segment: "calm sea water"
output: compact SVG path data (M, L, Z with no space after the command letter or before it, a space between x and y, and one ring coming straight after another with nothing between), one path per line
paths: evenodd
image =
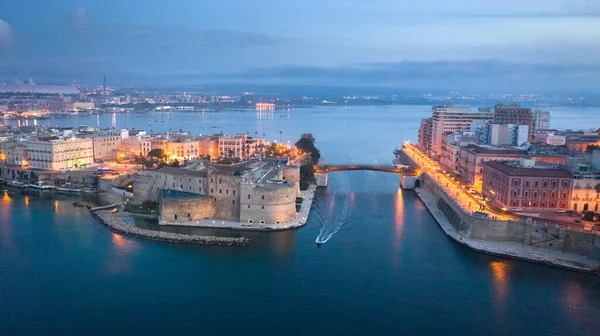
M344 335L353 334L386 335L410 334L433 335L600 335L600 280L584 274L475 253L448 240L413 192L398 190L398 176L373 172L331 173L329 188L319 191L307 225L300 230L272 233L235 233L224 231L171 228L175 231L246 236L254 240L249 248L232 248L179 245L136 239L111 233L89 216L87 210L71 206L75 199L36 194L22 195L12 191L0 194L0 335L25 334L61 334L94 335L139 334L268 335ZM198 133L265 132L270 139L294 140L303 132L313 132L327 162L392 162L391 151L405 139L415 139L419 120L428 114L428 107L398 107L320 108L279 111L267 116L248 110L213 112L115 116L116 126L163 130L183 128ZM61 125L89 124L96 119L100 126L112 125L112 115L74 119L50 120ZM156 223L137 221L136 225L156 228ZM314 242L317 237L328 239L320 248Z

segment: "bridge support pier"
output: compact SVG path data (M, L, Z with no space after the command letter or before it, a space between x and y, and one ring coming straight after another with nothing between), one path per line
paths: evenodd
M400 180L400 187L403 189L413 189L417 188L421 186L421 180L420 176L408 175L406 175L402 174Z
M316 182L316 186L319 187L327 187L328 185L328 173L316 173L315 176Z

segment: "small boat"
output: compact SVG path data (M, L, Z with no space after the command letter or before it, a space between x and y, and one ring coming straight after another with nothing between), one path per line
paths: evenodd
M70 193L80 193L84 190L82 189L73 188L63 187L58 187L54 189L59 192Z
M6 185L18 188L24 188L28 186L23 182L14 180L10 182Z
M53 186L47 185L42 182L43 181L38 181L40 182L29 184L29 186L30 188L42 190L50 190L54 188Z

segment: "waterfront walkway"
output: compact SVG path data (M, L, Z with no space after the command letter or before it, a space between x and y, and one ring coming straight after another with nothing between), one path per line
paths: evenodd
M411 144L405 144L403 147L404 153L420 166L424 173L428 173L428 176L434 180L439 187L443 189L448 196L453 199L458 206L466 213L472 213L475 211L486 213L492 218L500 220L515 220L515 217L502 212L494 211L486 201L478 199L468 192L469 189L467 185L462 184L454 177L450 173L445 171L439 164L430 158L415 146Z
M316 185L311 184L307 190L301 191L301 196L303 200L300 210L296 215L296 218L290 222L278 224L270 224L250 223L209 219L186 223L170 223L165 225L194 227L227 229L238 230L263 231L271 231L295 229L303 226L306 224L314 198L316 189Z

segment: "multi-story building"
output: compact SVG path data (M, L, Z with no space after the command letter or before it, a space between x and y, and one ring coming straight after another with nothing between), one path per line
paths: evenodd
M0 142L0 163L16 166L28 166L28 156L27 147L25 142L13 141L7 141L5 142Z
M264 144L264 138L254 138L241 134L228 137L219 137L219 153L221 156L246 159L256 156L260 153L261 148Z
M541 132L537 131L535 135L535 141L555 146L564 146L566 143L566 136L561 134L557 134L554 132Z
M432 107L432 121L431 144L430 156L439 157L442 151L442 139L445 134L453 132L465 132L470 131L472 123L476 121L490 122L493 118L493 114L485 111L471 112L470 108L458 108L450 106Z
M179 140L169 141L167 144L167 154L171 159L184 160L193 160L199 158L199 141L192 139L183 139Z
M565 143L568 149L573 152L586 152L589 146L600 146L600 138L598 134L593 132L591 134L587 132L579 132L577 133L566 134L566 138Z
M205 157L208 156L212 159L219 156L219 137L213 136L211 137L204 137L199 139L199 156Z
M515 146L519 146L523 144L528 141L529 135L529 125L507 124L490 124L489 127L490 136L490 140L489 144L493 146L504 146L508 145Z
M599 212L600 198L600 151L594 151L593 155L586 155L579 157L570 157L574 161L569 163L569 167L574 177L574 181L572 194L571 205L572 210L584 212L589 211Z
M432 118L426 118L421 121L418 134L418 141L417 145L418 145L420 149L427 153L431 152L431 142L432 126L433 126L432 122Z
M464 183L471 185L477 190L481 190L483 167L484 163L490 161L519 161L520 159L529 155L527 151L522 149L514 149L498 148L487 146L468 145L460 148L460 150L457 170ZM565 156L559 155L541 155L533 157L539 162L544 162L550 164L565 164L566 160Z
M535 159L524 158L517 162L507 162L491 161L483 164L484 169L482 187L482 194L494 202L504 207L521 208L525 210L544 211L560 209L569 209L573 185L573 176L569 170L552 166L535 165Z
M529 125L529 137L533 139L534 132L535 130L532 126L532 112L530 108L521 108L519 104L505 105L499 104L494 107L493 123L498 124L506 124Z
M34 140L27 141L27 149L30 168L49 170L61 170L79 168L83 168L93 163L93 140L90 138L84 139L74 138L64 139L57 137L45 137Z
M551 127L551 117L550 112L547 111L535 110L533 111L532 112L532 123L531 127L532 127L534 131L541 130L549 130Z
M93 144L94 160L103 160L105 161L116 160L118 151L121 149L122 142L122 138L120 134L114 133L115 134L100 135L96 135L91 137Z
M460 155L460 151L461 147L470 144L476 144L477 140L476 136L471 132L457 132L446 134L442 139L442 153L440 157L440 164L450 170L455 171L458 169L458 163Z

